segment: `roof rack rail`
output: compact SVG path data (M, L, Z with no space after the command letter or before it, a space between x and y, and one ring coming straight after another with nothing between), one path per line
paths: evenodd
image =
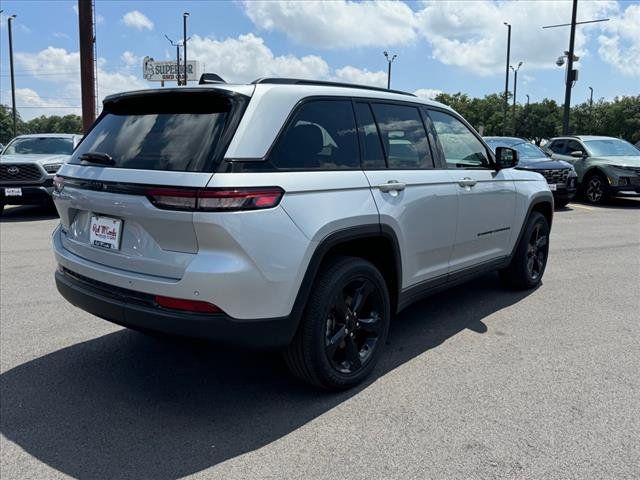
M212 84L227 83L220 76L214 73L203 73L200 77L199 83L200 85L205 84Z
M383 88L373 86L329 81L313 80L289 78L267 77L261 77L250 83L255 84L287 84L306 85L329 86L362 89L399 94L416 97L411 93L403 91Z

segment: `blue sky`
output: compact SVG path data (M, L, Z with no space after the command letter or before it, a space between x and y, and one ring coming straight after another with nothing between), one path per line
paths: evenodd
M504 89L506 21L513 25L511 63L524 62L519 74L518 99L525 102L525 93L534 101L547 97L562 101L564 69L556 67L554 61L568 46L569 28L542 30L543 25L569 22L572 2L527 2L460 1L450 2L356 2L336 0L329 2L159 1L118 1L96 0L99 96L127 89L158 86L142 79L141 59L146 55L159 59L174 59L175 51L163 36L181 37L183 11L189 11L190 58L202 61L208 71L215 71L229 81L244 82L265 75L319 78L386 85L385 49L399 56L393 65L392 87L428 96L439 90L450 93L460 91L476 97ZM3 0L0 24L0 100L5 104L10 104L6 14L18 14L14 24L14 48L18 110L25 119L44 114L78 113L80 104L77 12L75 1L29 1ZM640 94L640 2L592 1L581 0L577 19L611 18L610 22L579 26L577 38L580 78L573 92L574 103L588 99L588 86L593 86L596 98Z

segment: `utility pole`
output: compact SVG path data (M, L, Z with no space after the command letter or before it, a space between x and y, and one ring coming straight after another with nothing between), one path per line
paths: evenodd
M15 90L14 64L13 57L12 25L13 20L17 17L15 14L8 18L8 35L9 45L10 67L11 86L12 108L12 116L13 136L15 137L17 134L17 115L16 111Z
M89 0L78 0L79 36L80 56L81 92L82 100L82 112L83 130L87 132L95 120L96 114L95 81L95 65L94 46L95 38L93 28L93 2Z
M503 22L508 29L507 42L506 67L505 76L505 89L504 93L503 114L503 137L506 133L507 116L508 104L509 75L510 52L511 36L511 26L508 22Z
M563 118L563 135L569 135L570 108L571 100L571 90L574 84L577 80L577 70L573 70L575 39L575 35L576 25L581 24L609 21L609 19L602 19L576 22L577 12L578 0L573 0L571 24L563 24L543 26L542 29L570 26L570 33L569 50L565 52L567 60L567 71L565 83L565 94ZM560 59L558 59L557 65L562 66Z
M184 70L183 85L187 86L188 76L187 50L187 18L190 14L187 12L183 12L183 41L184 63Z
M390 59L387 51L382 52L387 60L388 66L387 85L387 89L390 89L391 79L391 65L393 62L397 57L398 56L394 54Z
M177 85L179 86L181 85L180 74L180 49L181 43L179 42L175 42L171 39L165 34L165 36L170 43L171 45L176 47L176 77Z
M514 85L513 106L513 133L515 136L516 132L516 106L517 84L517 78L518 72L523 63L524 62L520 61L515 69L513 66L509 66L514 72Z

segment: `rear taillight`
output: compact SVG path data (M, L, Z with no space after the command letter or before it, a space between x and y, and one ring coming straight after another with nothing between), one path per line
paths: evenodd
M186 189L155 187L145 190L146 197L157 207L162 209L196 211L226 211L255 210L277 207L285 191L278 187L239 188L221 189Z
M193 312L202 313L222 313L221 309L215 305L207 302L194 300L183 299L161 296L156 296L155 299L156 303L161 307L169 309Z

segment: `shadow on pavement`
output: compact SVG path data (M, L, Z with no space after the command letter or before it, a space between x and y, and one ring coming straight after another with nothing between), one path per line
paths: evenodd
M11 369L0 376L0 427L3 434L31 455L60 471L77 478L176 478L197 472L244 453L258 449L290 433L365 389L367 385L337 395L318 392L291 379L276 353L236 350L185 340L152 338L126 329L51 353ZM426 299L402 313L393 323L389 344L369 384L399 366L441 344L466 328L482 334L487 331L486 317L519 301L531 292L504 291L496 275L487 275L465 285Z
M10 206L6 205L0 217L0 223L25 222L40 220L45 220L54 219L58 217L57 211L53 205L49 206L34 205L14 206Z

